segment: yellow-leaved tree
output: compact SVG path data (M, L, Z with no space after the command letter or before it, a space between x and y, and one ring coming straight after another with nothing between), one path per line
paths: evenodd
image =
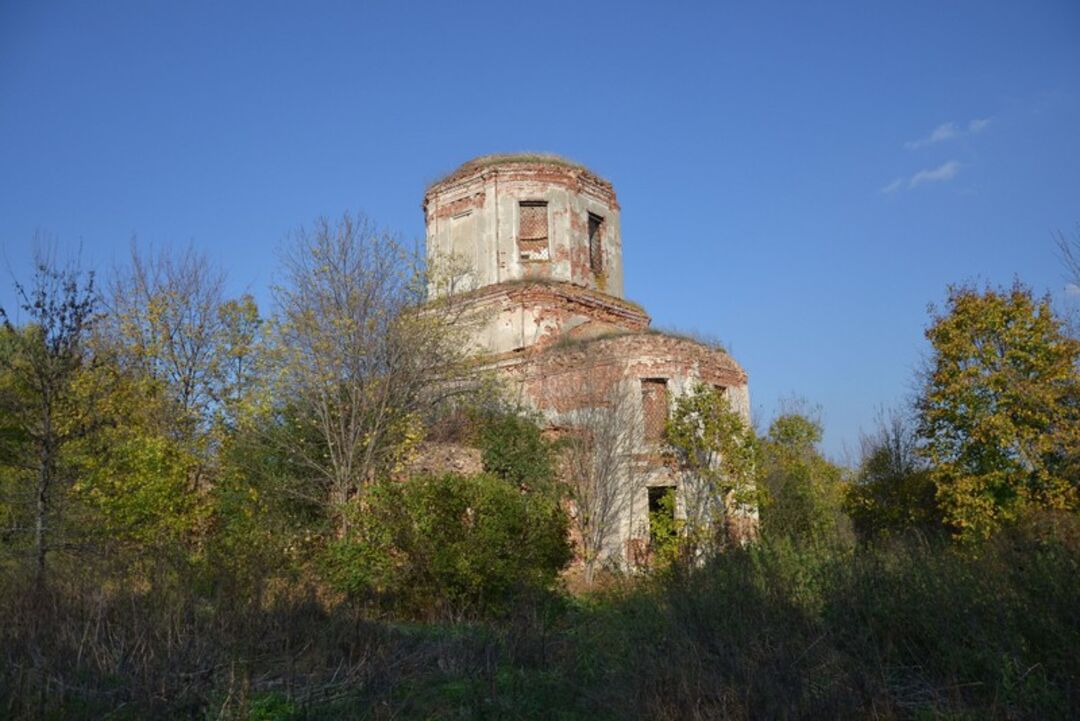
M918 405L920 450L928 462L944 522L960 539L986 538L997 526L1037 509L1078 510L1080 469L1080 343L1068 337L1047 298L1035 299L1030 289L1017 282L1011 288L978 290L971 287L951 287L944 313L935 314L926 335L933 348Z

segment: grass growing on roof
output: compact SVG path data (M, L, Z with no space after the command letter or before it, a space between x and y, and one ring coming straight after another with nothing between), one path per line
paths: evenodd
M585 171L607 182L604 178L598 175L582 164L554 153L538 152L518 152L516 153L497 153L480 156L467 161L448 173L444 174L427 185L428 189L462 174L487 167L503 164L518 163L536 163L552 165Z

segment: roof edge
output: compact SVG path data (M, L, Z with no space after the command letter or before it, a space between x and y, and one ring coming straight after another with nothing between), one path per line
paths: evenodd
M491 168L507 165L553 166L582 174L603 185L611 187L611 182L577 161L553 153L541 152L518 152L516 153L496 153L476 157L463 163L453 170L437 178L426 186L425 194L429 193L435 188L464 178Z

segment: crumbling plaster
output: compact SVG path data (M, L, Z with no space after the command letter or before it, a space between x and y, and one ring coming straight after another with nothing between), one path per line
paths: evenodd
M423 205L426 218L428 255L434 266L447 267L460 276L455 286L458 290L474 290L490 284L524 280L563 281L598 290L619 298L623 298L623 276L619 223L619 208L610 184L586 170L571 166L517 162L476 167L473 171L460 171L428 188ZM546 202L549 238L545 251L525 259L519 247L519 208L521 202ZM601 219L602 272L596 274L591 267L587 231L590 212ZM431 286L432 296L442 295L444 286Z
M427 250L432 267L446 269L450 278L437 278L428 290L433 298L453 294L463 305L470 324L470 348L485 367L494 370L521 404L540 413L552 429L572 429L580 424L583 410L612 403L611 388L643 418L643 381L663 379L669 406L700 383L722 389L731 406L749 422L750 406L747 374L725 350L696 340L652 331L646 311L624 298L619 208L612 185L582 167L560 159L487 156L470 162L428 188L423 205L427 222ZM673 465L661 442L647 440L643 422L638 429L634 459L640 471L637 484L626 492L625 509L606 544L606 556L618 565L633 565L635 552L647 540L649 487L676 487L676 516L687 517L689 499L702 492L702 487ZM547 248L531 240L526 251L519 242L519 220L522 203L547 203ZM597 273L589 252L589 213L602 219L602 272Z

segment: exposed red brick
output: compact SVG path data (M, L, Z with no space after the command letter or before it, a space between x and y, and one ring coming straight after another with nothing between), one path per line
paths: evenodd
M434 209L433 217L441 219L455 216L470 209L478 208L482 208L485 203L486 194L482 192L478 192L467 196L441 205Z
M669 403L667 380L655 378L641 378L642 405L645 437L646 442L656 442L662 440L668 417Z

